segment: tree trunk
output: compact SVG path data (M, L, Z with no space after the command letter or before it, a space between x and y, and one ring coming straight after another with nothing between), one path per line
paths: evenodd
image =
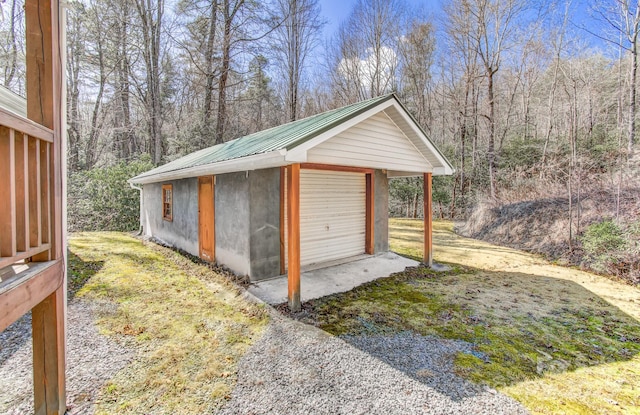
M146 90L145 103L147 115L147 129L149 137L149 153L155 166L162 162L163 151L161 127L162 123L162 110L160 68L160 56L162 25L164 6L164 0L136 0L136 6L141 20L144 44L142 52L146 68Z
M14 77L16 72L17 62L17 51L16 30L16 26L15 22L16 18L17 0L12 0L11 5L10 19L9 26L9 33L8 33L10 45L9 49L10 49L8 56L8 74L6 69L5 74L4 86L8 88L10 85Z
M496 199L496 165L495 142L495 104L493 78L496 71L493 68L487 67L487 90L489 106L489 126L488 149L487 155L489 172L490 188L490 195L491 199Z
M209 23L208 26L206 54L205 59L206 64L205 75L206 80L205 95L201 133L202 137L200 146L204 147L212 144L215 140L211 133L212 129L212 115L213 95L215 78L216 74L214 62L215 42L218 2L213 0L210 5Z
M631 71L630 94L629 115L628 138L627 152L630 158L632 156L635 134L636 99L637 71L637 30L632 42L631 48L632 62Z
M223 6L224 26L222 52L222 61L221 72L218 85L218 102L215 137L215 144L220 144L224 142L224 137L227 113L226 115L226 92L228 77L230 69L230 63L231 43L232 39L231 32L232 24L236 13L245 1L240 0L235 4L233 9L231 9L230 0L223 0Z

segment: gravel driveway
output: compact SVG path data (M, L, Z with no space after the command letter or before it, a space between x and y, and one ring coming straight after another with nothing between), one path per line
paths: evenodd
M77 300L73 300L68 303L67 324L67 402L69 415L91 414L99 392L105 382L132 360L135 354L134 349L119 344L107 337L99 334L94 322L94 313L99 304ZM15 322L0 334L0 414L9 415L33 414L33 390L31 326L30 313Z
M337 338L313 327L275 314L265 335L253 346L240 363L238 384L232 394L231 401L222 409L222 414L463 414L524 414L528 413L520 404L492 389L471 384L453 374L453 356L457 351L472 352L467 343L420 336L408 333L392 336L365 336Z
M469 344L407 333L391 336L365 336L336 338L314 327L290 319L272 311L272 320L264 336L253 346L240 363L237 385L228 404L222 409L221 414L512 414L526 414L526 410L513 400L491 389L471 384L453 374L452 358L456 352L471 352ZM68 394L69 414L91 414L100 390L109 379L135 357L135 349L121 345L98 333L93 316L96 305L74 299L68 306ZM29 316L25 316L0 335L0 413L10 415L32 413L32 391L30 321Z

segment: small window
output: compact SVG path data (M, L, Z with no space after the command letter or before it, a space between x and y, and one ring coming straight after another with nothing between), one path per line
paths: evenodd
M172 205L173 199L172 184L163 184L162 187L162 199L163 219L167 221L173 221L173 210Z

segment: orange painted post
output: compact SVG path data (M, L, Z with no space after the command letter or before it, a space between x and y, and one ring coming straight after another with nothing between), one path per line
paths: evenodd
M300 292L300 164L294 164L287 167L287 207L288 257L288 298L290 310L295 312L300 311L301 307Z
M433 265L432 233L432 173L424 173L424 195L423 200L424 204L423 208L424 216L424 236L423 259L424 264L430 267Z

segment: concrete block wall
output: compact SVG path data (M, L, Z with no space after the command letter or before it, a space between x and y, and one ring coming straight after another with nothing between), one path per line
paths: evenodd
M251 275L250 262L250 213L249 172L236 172L216 176L215 191L215 238L216 244L215 253L217 262L226 266L238 275Z
M388 227L389 209L389 189L387 173L381 170L375 170L374 173L374 254L386 252L389 250L389 231Z
M253 171L249 172L249 191L251 200L250 219L250 275L252 280L259 280L280 275L280 168L272 168Z
M199 256L198 233L198 184L197 178L178 180L143 185L141 210L143 230L146 235L155 237L171 245L182 249L193 255ZM173 184L173 221L167 221L163 219L162 204L162 184Z
M217 175L215 189L216 251L216 260L240 275L249 275L253 281L280 275L280 217L279 196L280 192L279 175L279 168L267 169Z

